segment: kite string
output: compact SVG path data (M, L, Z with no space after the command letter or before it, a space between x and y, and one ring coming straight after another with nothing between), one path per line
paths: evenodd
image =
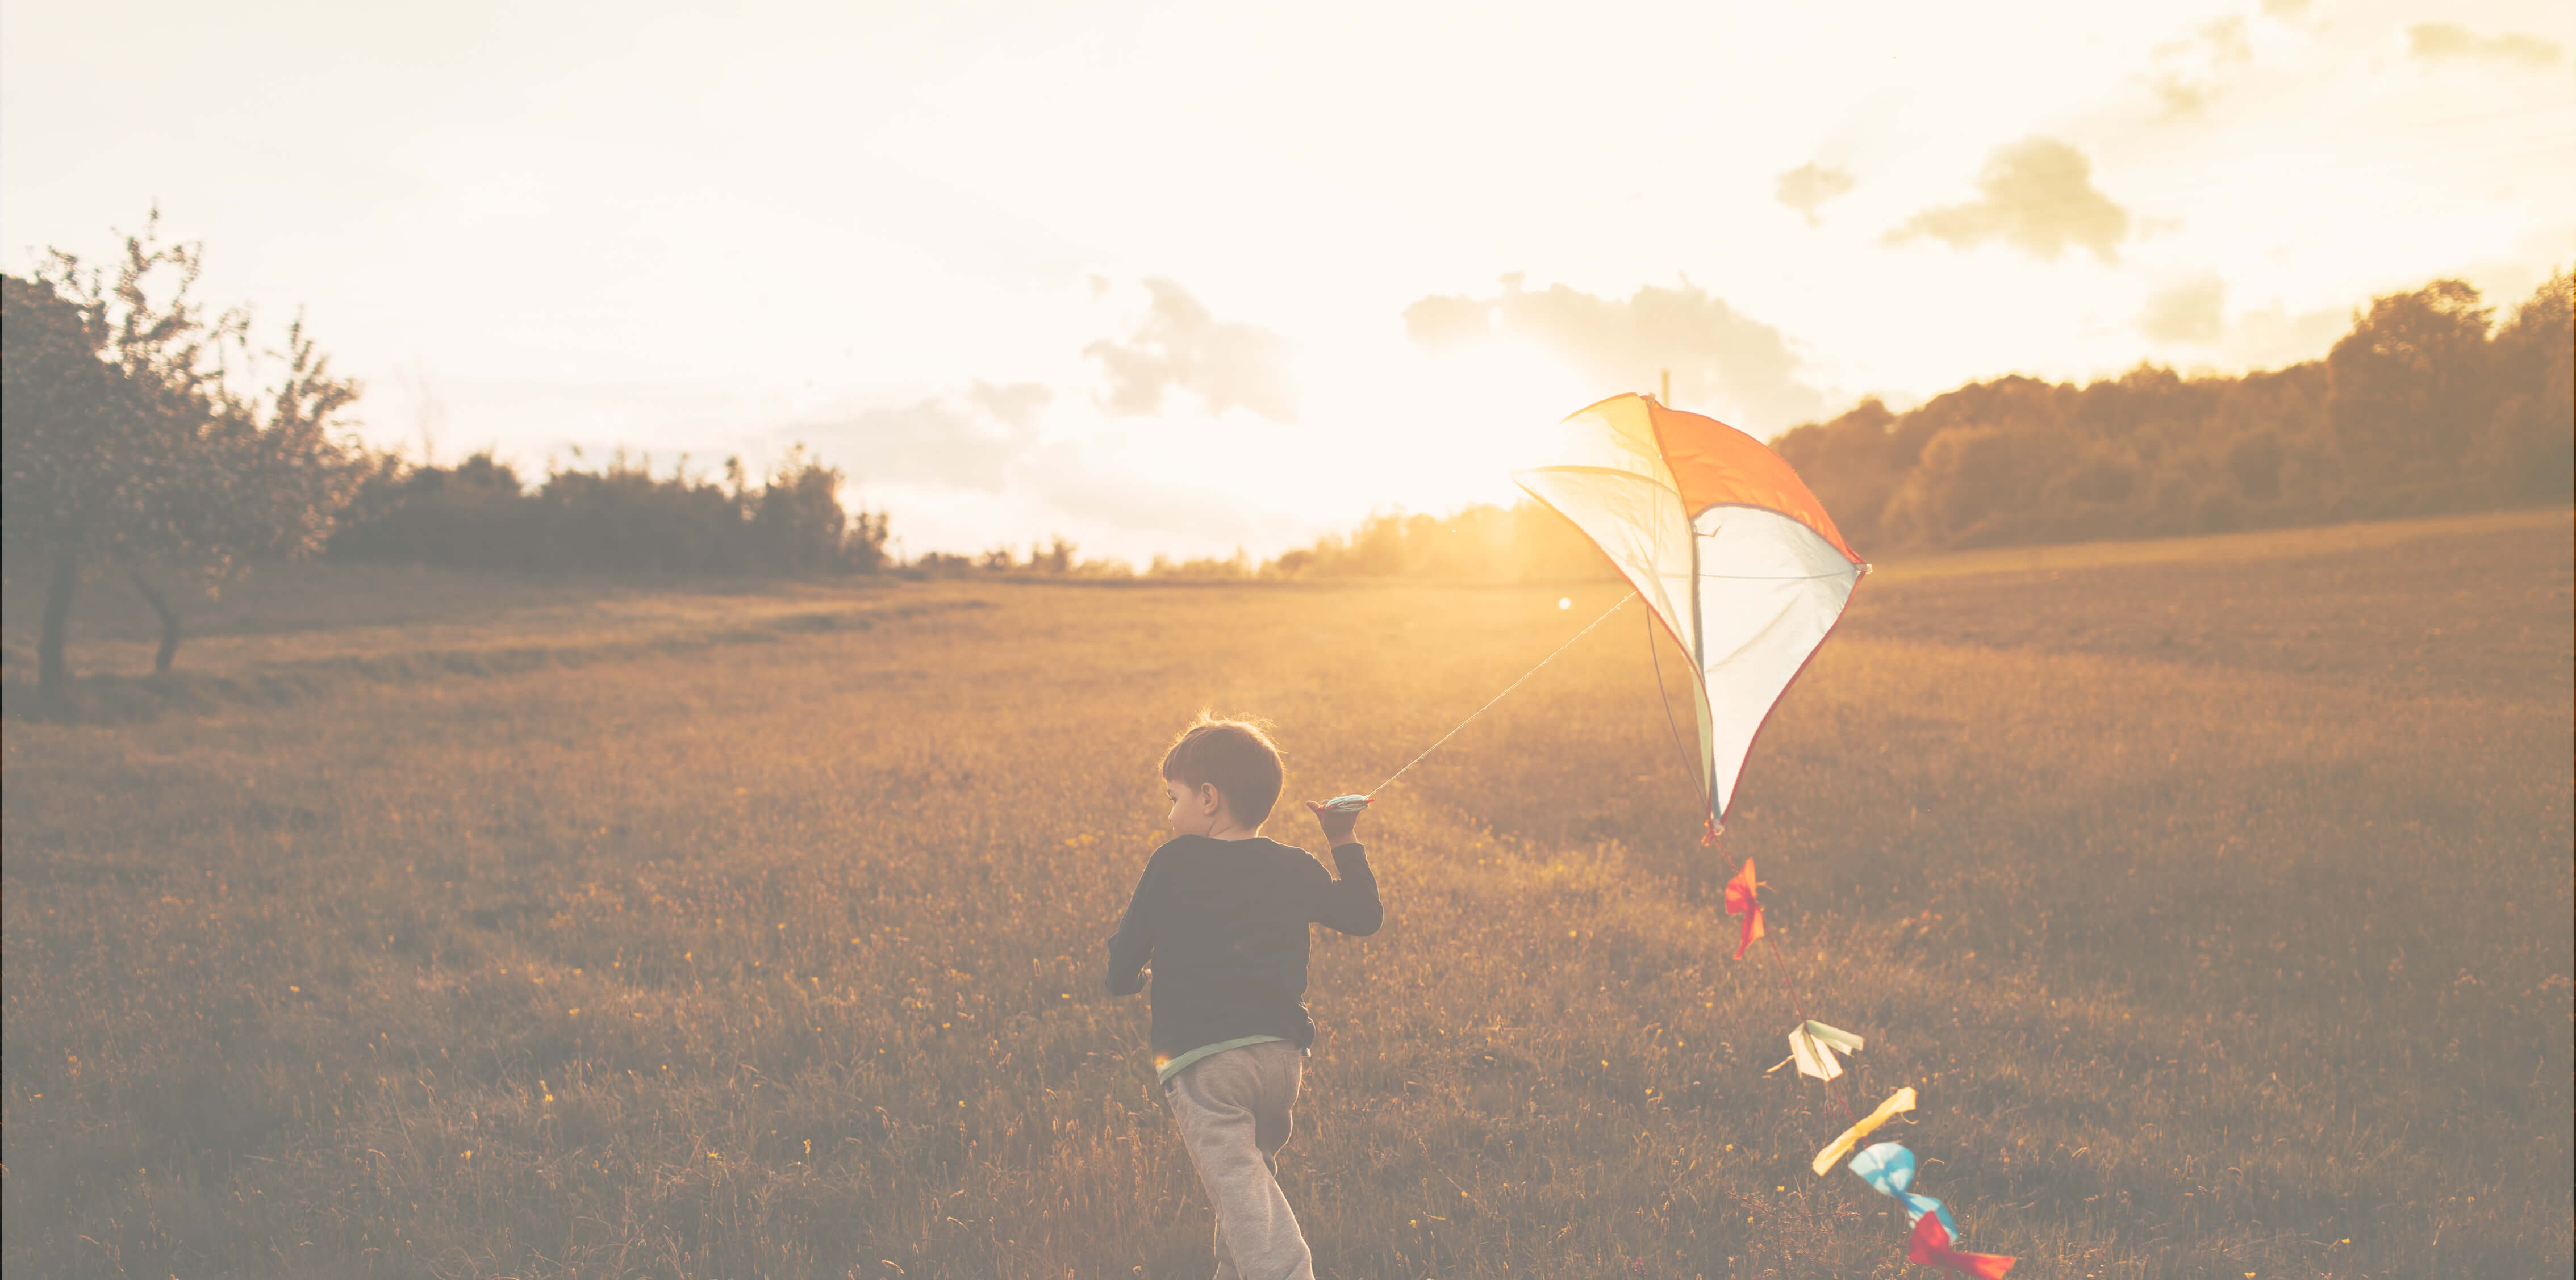
M1405 772L1438 749L1443 744L1571 646L1631 600L1636 598L1636 593L1632 591L1517 679L1385 780L1365 794L1372 798L1391 784Z

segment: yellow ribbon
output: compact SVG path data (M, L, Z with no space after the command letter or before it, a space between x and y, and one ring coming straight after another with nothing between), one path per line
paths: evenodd
M1815 1173L1822 1175L1864 1138L1897 1114L1915 1109L1917 1099L1915 1090L1910 1086L1899 1089L1869 1115L1854 1123L1817 1155L1813 1163Z

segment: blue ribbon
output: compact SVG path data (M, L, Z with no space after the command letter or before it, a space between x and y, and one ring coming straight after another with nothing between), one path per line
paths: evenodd
M1878 1192L1898 1200L1908 1210L1909 1226L1928 1212L1936 1215L1953 1240L1959 1238L1954 1219L1938 1199L1910 1192L1910 1186L1916 1171L1916 1158L1910 1150L1897 1142L1882 1142L1864 1149L1851 1160L1848 1167Z

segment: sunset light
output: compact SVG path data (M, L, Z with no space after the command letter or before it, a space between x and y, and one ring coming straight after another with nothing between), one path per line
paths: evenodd
M2564 4L2484 3L2428 16L2393 0L2202 0L2125 10L2004 2L1968 17L1943 8L1609 7L1570 24L1558 10L1465 6L1133 7L1075 15L1046 5L779 7L740 17L626 6L472 4L413 19L357 9L323 22L224 18L178 5L133 24L106 7L10 5L0 246L102 254L157 200L174 235L208 243L207 287L282 318L302 306L369 391L359 418L369 439L449 461L487 446L528 474L623 447L671 464L769 463L798 440L846 473L845 501L888 509L907 550L971 552L1063 534L1106 555L1276 553L1374 510L1508 499L1494 433L1674 375L1675 401L1769 437L1879 395L1901 410L1967 381L2018 372L2080 381L2148 362L2235 372L2318 358L2374 295L2456 275L2509 305L2576 253L2576 20ZM78 64L44 52L111 37L152 92L66 113ZM1441 298L1499 305L1521 357L1446 350L1419 308ZM1160 299L1163 340L1209 344L1151 388L1118 378L1102 347L1148 341ZM976 386L1028 389L1012 413L976 403ZM237 94L226 68L251 57L276 70Z
M1774 2L458 0L436 5L0 0L0 1021L0 1266L19 1276L788 1280L1808 1280L1908 1276L2353 1279L2576 1275L2576 5L2564 0Z

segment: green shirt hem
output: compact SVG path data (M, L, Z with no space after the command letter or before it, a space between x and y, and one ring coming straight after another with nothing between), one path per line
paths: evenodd
M1287 1041L1289 1037L1262 1034L1238 1038L1194 1048L1157 1067L1157 1084L1166 1084L1179 1072L1196 1061L1219 1052L1249 1045L1277 1041Z

